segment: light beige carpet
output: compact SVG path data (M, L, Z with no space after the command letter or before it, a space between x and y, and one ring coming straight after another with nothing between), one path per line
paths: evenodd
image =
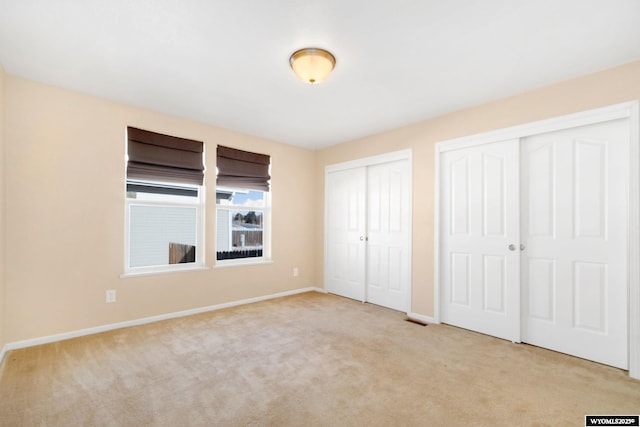
M630 379L624 371L526 345L520 345L444 325L419 326L405 321L402 313L330 295L310 293L300 295L9 352L0 373L0 425L9 426L584 426L584 414L640 414L640 382Z

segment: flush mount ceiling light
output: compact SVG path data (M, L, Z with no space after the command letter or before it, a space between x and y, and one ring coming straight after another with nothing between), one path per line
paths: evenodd
M318 48L305 48L297 51L292 54L289 61L292 69L297 76L304 82L310 84L316 84L321 82L327 78L335 66L335 57L328 51Z

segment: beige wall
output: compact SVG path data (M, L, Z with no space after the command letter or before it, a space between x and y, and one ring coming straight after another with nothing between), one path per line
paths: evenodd
M421 122L395 130L327 148L318 152L316 162L316 201L318 216L316 239L317 279L318 287L323 285L323 185L324 169L326 165L408 148L413 149L413 235L412 312L433 317L434 298L433 262L434 256L434 147L437 142L590 109L622 102L640 99L640 61L556 84L511 97Z
M5 204L4 201L5 169L4 162L5 141L4 136L4 86L5 74L4 69L0 65L0 351L6 343L5 334L5 280L4 247L5 240L4 217Z
M4 218L5 230L0 246L4 245L4 275L0 275L0 344L270 294L312 286L323 287L323 178L326 165L407 148L413 149L413 280L412 312L433 316L433 178L435 142L640 98L640 61L387 132L314 152L88 96L0 73L0 132L0 165L0 225ZM273 170L273 264L215 269L122 279L124 250L124 217L125 129L127 125L205 141L207 168L214 170L216 143L272 155ZM214 187L208 174L206 261L208 266L214 265ZM104 304L106 289L117 289L118 301L114 304ZM300 277L292 277L293 267L300 268Z
M5 310L5 341L12 342L151 316L315 286L314 232L310 224L316 223L314 167L315 152L228 131L157 113L127 106L6 75L5 80L6 206L6 300L0 304ZM125 128L129 126L205 141L207 174L206 181L206 265L213 266L215 256L214 222L215 190L214 180L216 144L269 154L272 158L272 252L273 264L224 268L130 278L123 278L124 234ZM106 305L104 292L109 289L117 289L117 303ZM294 279L291 271L298 266L300 275Z

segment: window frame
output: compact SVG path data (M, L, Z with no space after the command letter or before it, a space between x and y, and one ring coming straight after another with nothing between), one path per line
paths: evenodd
M205 242L205 187L189 184L137 180L133 179L125 179L124 227L125 235L124 268L124 273L121 277L177 272L200 270L207 269L205 265L205 252L204 248ZM130 218L132 206L181 207L194 207L196 211L196 225L195 262L134 267L130 267L131 243L131 222ZM187 189L197 191L196 200L192 203L186 201L141 200L127 196L127 185L130 183L160 187Z
M265 264L272 262L271 253L271 191L258 190L246 188L234 188L222 186L216 186L216 194L219 190L236 192L239 191L259 191L263 193L264 206L260 207L231 204L220 204L216 199L215 211L216 229L215 242L215 268L220 267ZM219 260L217 259L218 247L218 209L226 209L230 211L261 211L263 216L262 223L262 256L258 257L249 257Z

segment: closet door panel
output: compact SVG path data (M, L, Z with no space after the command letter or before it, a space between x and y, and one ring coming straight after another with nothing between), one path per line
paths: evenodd
M517 140L510 140L442 153L441 157L440 180L441 235L440 272L442 281L441 316L443 322L514 341L519 341L520 296L519 247L519 145Z
M367 301L376 304L406 312L409 306L410 272L410 208L410 177L408 159L368 167L367 180L368 243L367 248Z
M328 197L327 215L328 219L326 260L327 264L327 275L325 279L328 292L355 299L361 301L365 301L365 286L366 248L364 238L366 231L366 212L365 208L366 186L366 168L357 168L348 170L329 173L326 184Z
M523 298L522 335L525 342L622 368L627 368L627 253L626 235L627 213L627 177L628 127L626 120L618 120L527 137L522 146L523 212L522 240L525 245L522 274Z

